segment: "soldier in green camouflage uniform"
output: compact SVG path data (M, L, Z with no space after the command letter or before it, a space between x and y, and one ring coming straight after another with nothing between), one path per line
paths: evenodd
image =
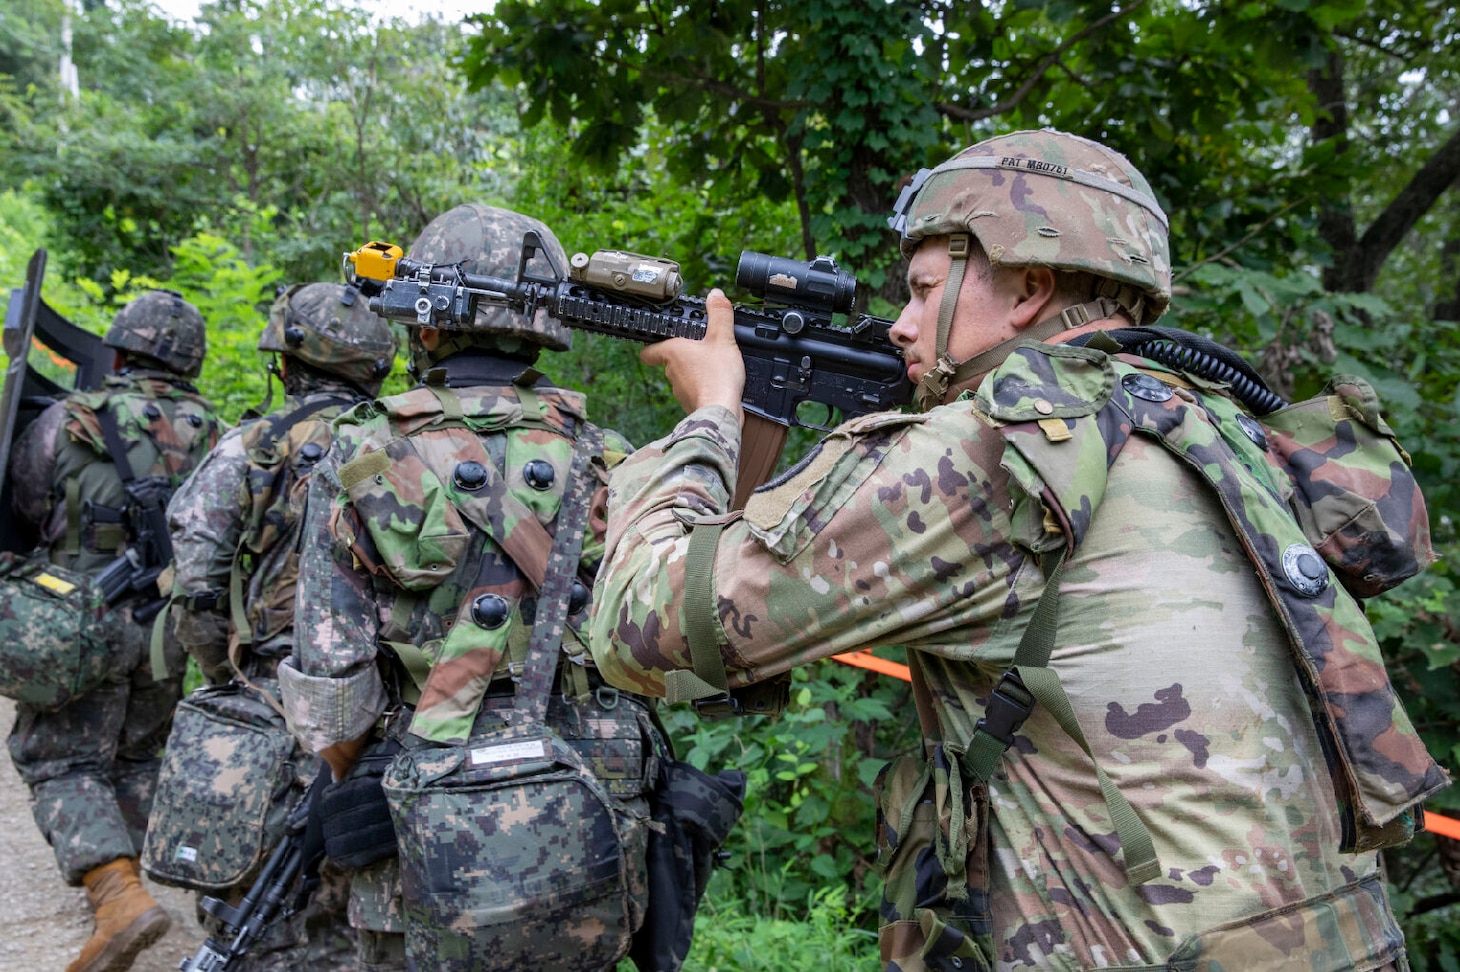
M484 306L464 330L411 329L409 344L417 388L358 408L337 420L332 448L311 484L298 590L298 624L311 634L278 669L287 715L298 738L329 761L338 780L350 775L363 748L389 736L414 752L477 738L502 722L501 712L511 707L537 608L527 563L546 558L574 456L574 438L588 434L584 396L549 383L532 367L541 349L567 349L571 334L545 315ZM592 578L601 557L606 467L629 451L622 439L608 433L588 470L592 514L575 577L547 723L586 757L620 810L625 842L636 849L626 862L632 887L643 886L647 782L653 779L658 740L643 700L602 685L578 631L586 621ZM440 216L423 231L411 251L412 259L463 264L467 272L514 275L525 231L537 231L560 269L566 265L561 246L541 222L504 210L467 204ZM407 920L423 923L422 901L402 900L401 866L394 857L354 873L349 915L359 934L362 969L405 969ZM546 969L581 967L541 945L554 915L550 909L515 920L484 947L480 929L462 930L494 964L464 964L446 953L410 956L412 967ZM564 819L562 834L523 833L521 846L535 856L553 854L577 837L575 820ZM629 928L568 928L585 946L618 935L617 955L627 953ZM457 847L462 867L485 868L494 862L472 863L473 847ZM634 893L632 926L642 921L642 894Z
M911 297L892 331L918 387L919 414L871 414L837 428L804 461L731 514L740 442L741 369L724 297L712 296L705 342L671 341L645 349L645 361L663 364L690 416L613 473L607 559L598 581L590 642L604 677L627 690L676 698L711 696L704 674L722 661L732 690L839 652L879 645L906 645L926 751L895 760L878 779L877 863L885 878L880 952L886 969L1364 969L1408 967L1372 849L1407 839L1416 803L1446 783L1396 701L1356 594L1369 595L1419 571L1431 558L1423 501L1365 383L1343 378L1318 400L1278 411L1240 358L1183 332L1148 328L1171 299L1166 219L1146 182L1125 158L1096 143L1046 130L981 142L915 180L898 204ZM1160 335L1176 352L1167 355L1146 339ZM714 579L695 597L689 577Z
M177 636L212 683L228 682L238 665L249 684L277 698L276 666L295 643L294 602L298 567L300 519L313 467L329 451L332 420L358 403L375 397L392 366L398 345L388 323L368 310L365 296L340 284L316 283L292 287L275 302L258 349L279 355L285 398L281 408L247 421L225 435L168 505L175 564L173 617ZM346 920L344 882L326 864L323 883L304 912L274 926L247 956L240 970L353 969L355 945ZM293 804L319 769L314 754L298 751L291 759L298 772L293 792L274 795ZM251 783L273 787L271 780Z
M19 773L32 790L34 818L54 850L67 884L85 884L96 911L97 930L68 972L128 969L135 955L166 931L168 918L137 881L137 863L155 787L161 749L181 689L182 650L172 641L166 642L167 677L155 680L148 656L149 627L133 619L133 609L156 597L138 591L110 606L104 626L112 638L113 668L103 685L55 712L20 706L8 746ZM153 291L136 298L119 312L104 340L118 352L120 370L99 391L73 394L45 410L18 441L10 464L17 514L36 523L53 562L94 575L113 563L130 542L124 511L129 500L107 447L104 423L113 421L135 477L157 477L176 488L218 439L219 419L188 380L198 375L206 349L205 325L197 309L171 292Z

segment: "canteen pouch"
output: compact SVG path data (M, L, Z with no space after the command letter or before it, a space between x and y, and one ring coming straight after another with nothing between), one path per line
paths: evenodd
M678 972L691 947L696 910L709 882L719 851L742 812L746 783L744 772L723 769L714 777L685 762L665 758L661 764L660 782L653 795L653 820L658 826L650 835L647 848L648 908L644 923L634 938L630 957L640 972Z
M394 739L385 739L373 743L362 755L344 780L327 784L318 798L318 813L320 817L326 856L344 869L359 870L397 854L398 846L393 822L382 785L382 778L402 746Z
M0 695L38 709L57 709L98 686L109 671L111 658L103 629L105 606L99 590L87 575L48 563L43 556L22 557L0 552Z
M406 749L398 755L382 780L400 843L401 888L409 954L417 963L443 970L517 970L571 968L609 968L627 952L633 927L630 887L645 880L629 874L643 859L625 846L624 832L633 829L631 821L620 822L621 808L590 771L575 749L553 733L537 726L488 734L461 746Z
M296 747L283 719L260 692L237 683L199 688L179 703L165 751L141 856L142 868L157 882L215 893L250 883L283 835L286 819L303 787L294 787L299 769L292 757ZM256 684L273 688L273 680L257 680Z
M1262 417L1271 453L1293 481L1292 511L1311 544L1352 594L1359 597L1376 596L1419 572L1434 560L1426 507L1411 470L1409 459L1382 416L1376 392L1362 378L1340 375L1329 382L1322 395Z
M930 758L920 754L900 756L882 769L873 786L877 811L877 870L884 880L879 941L882 965L954 972L986 972L992 968L992 921L988 885L988 787L963 771L958 756L940 745Z

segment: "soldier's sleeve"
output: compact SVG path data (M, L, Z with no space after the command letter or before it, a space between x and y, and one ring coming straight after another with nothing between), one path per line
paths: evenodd
M589 524L584 540L580 563L580 575L590 580L595 576L603 557L607 532L607 509L608 487L611 471L635 450L628 440L614 430L604 429L602 461L592 466L594 492L590 499Z
M229 588L233 563L249 501L245 486L249 464L239 429L225 435L173 495L168 505L168 518L174 554L174 575L172 617L176 636L210 678L215 677L227 662L230 622Z
M888 413L865 416L838 429L791 471L753 496L743 516L727 517L738 462L739 430L731 412L714 406L688 415L668 437L644 447L623 462L611 477L606 560L596 582L591 644L596 664L609 682L640 694L664 695L664 671L692 667L686 634L687 576L708 577L710 591L700 607L709 618L733 687L762 680L834 653L880 645L920 647L957 657L994 662L978 653L998 621L1018 608L1012 577L1027 559L1012 546L1006 476L998 468L1003 442L965 409L943 408L940 417ZM710 563L689 563L693 523L726 521Z
M43 526L51 515L55 503L54 480L59 439L67 415L63 404L57 401L45 409L25 430L13 446L9 467L14 510L23 520Z
M338 434L333 449L311 478L303 521L296 600L294 652L280 663L278 673L287 721L296 737L314 753L335 744L356 739L368 731L389 704L376 662L379 619L369 576L356 566L349 546L337 538L331 520L338 515L350 519L351 511L339 503L341 494L338 476L340 438Z

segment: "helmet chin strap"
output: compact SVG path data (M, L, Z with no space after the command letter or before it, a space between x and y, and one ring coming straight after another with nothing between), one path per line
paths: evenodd
M966 271L969 248L969 234L954 234L949 238L950 269L939 309L936 363L920 378L914 393L914 404L920 412L944 403L949 388L996 368L1021 344L1032 341L1041 342L1068 329L1108 318L1126 307L1116 296L1100 296L1089 302L1071 306L1022 330L1015 335L961 362L954 361L948 352L948 340L959 291ZM1139 306L1134 315L1138 324L1141 313Z

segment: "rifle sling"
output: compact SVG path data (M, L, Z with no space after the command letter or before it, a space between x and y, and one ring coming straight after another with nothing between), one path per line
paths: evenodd
M714 587L714 567L719 540L724 527L742 515L737 512L728 515L699 519L692 524L685 564L685 589L682 604L686 637L690 650L692 669L676 669L665 674L666 700L671 703L691 701L702 716L726 715L738 712L738 703L732 698L717 630L718 596Z
M1058 629L1061 578L1068 554L1067 549L1060 552L1048 570L1045 588L1016 650L1013 662L991 694L984 715L978 722L961 761L965 770L983 784L991 779L1017 731L1037 704L1042 705L1092 762L1122 851L1128 880L1137 885L1158 878L1161 873L1151 834L1129 803L1095 759L1057 673L1049 665Z

